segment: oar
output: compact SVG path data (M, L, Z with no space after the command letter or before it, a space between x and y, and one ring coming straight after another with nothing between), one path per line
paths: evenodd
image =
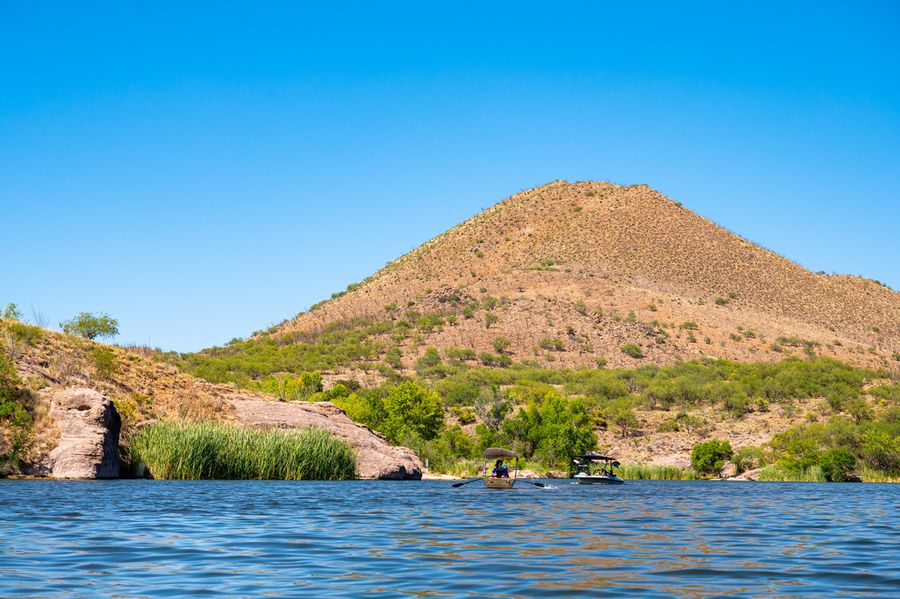
M518 479L522 482L536 486L537 487L544 488L547 486L543 483L535 482L531 482L526 480Z
M478 478L474 478L467 481L456 483L452 485L453 488L457 488L465 485L483 479L480 477Z

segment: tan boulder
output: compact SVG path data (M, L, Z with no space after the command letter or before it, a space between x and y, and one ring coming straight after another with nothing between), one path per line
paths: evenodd
M73 479L118 478L120 473L121 461L118 447L121 419L112 401L96 391L88 388L67 388L53 393L50 399L50 415L60 432L58 445L49 455L48 464L51 477Z
M732 478L738 474L738 470L736 465L730 461L725 461L723 466L719 474L720 478Z
M324 429L350 444L356 451L359 477L365 479L422 479L423 465L414 452L408 448L389 445L385 438L367 427L353 422L340 408L329 402L281 402L256 399L232 399L237 423L262 428L280 428L284 429L316 427Z

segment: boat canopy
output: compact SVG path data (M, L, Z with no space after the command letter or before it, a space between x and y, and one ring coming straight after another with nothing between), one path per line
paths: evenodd
M489 448L484 451L484 457L487 459L503 457L518 457L516 453L506 449L500 448Z
M582 454L577 457L582 460L601 461L614 461L616 458L601 455L594 453L590 453L586 454Z

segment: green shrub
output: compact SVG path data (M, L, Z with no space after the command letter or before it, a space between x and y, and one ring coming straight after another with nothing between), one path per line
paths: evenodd
M296 431L264 430L209 423L195 424L159 423L139 429L130 439L130 462L138 473L161 479L199 480L204 479L299 480L338 480L356 478L356 458L354 449L322 429L308 429Z
M417 372L420 376L429 376L437 374L442 363L440 355L437 349L433 347L428 347L423 355L417 359L415 367Z
M79 336L91 340L98 338L113 337L118 335L118 321L105 314L94 314L86 312L81 312L72 319L60 324L66 334Z
M393 347L386 353L385 358L386 363L393 368L398 369L402 368L402 362L401 360L402 356L400 351L398 347Z
M544 338L539 341L539 348L549 351L564 351L565 347L564 343L561 339L557 338Z
M473 408L466 406L455 406L449 411L457 418L461 424L466 425L474 423L476 420L476 415Z
M619 346L621 352L635 359L641 359L645 357L640 345L633 343L625 343Z
M498 337L493 340L492 344L494 349L498 354L502 354L511 346L511 342L508 338L504 337Z
M101 379L108 380L112 378L118 368L118 361L112 349L106 347L98 346L91 349L89 353L91 363L95 371L96 376Z
M856 458L848 449L841 447L837 447L825 451L820 458L819 463L826 480L830 482L846 482L852 479L852 473L856 466Z
M731 460L733 453L730 443L726 440L716 439L712 440L696 444L692 449L691 458L691 464L693 469L699 473L709 475L717 475L721 470L726 460Z
M286 401L303 401L311 399L313 395L322 391L322 375L318 372L303 372L296 378L284 375L266 377L255 386L258 390L276 395L280 399Z

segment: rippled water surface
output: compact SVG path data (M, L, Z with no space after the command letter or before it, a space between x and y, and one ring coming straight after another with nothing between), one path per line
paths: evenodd
M124 480L103 482L0 481L0 597L163 597L193 595L216 597L322 596L427 597L485 596L489 597L710 596L899 596L900 590L900 519L897 486L634 481L618 487L579 486L561 480L544 489L521 483L511 491L486 490L478 482L453 490L448 482L178 482Z

